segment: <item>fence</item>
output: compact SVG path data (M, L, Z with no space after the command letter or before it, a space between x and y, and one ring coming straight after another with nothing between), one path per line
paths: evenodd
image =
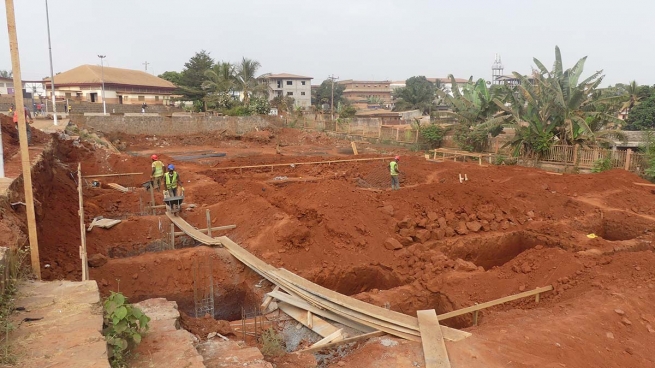
M582 148L578 146L557 145L552 147L541 157L541 161L566 164L584 168L592 168L596 162L601 159L610 158L613 168L621 168L631 171L638 171L646 167L646 157L642 154L636 153L629 149L627 151L595 148Z
M302 117L293 119L290 117L286 118L286 125L293 128L298 128L322 131L328 131L366 138L376 138L382 141L387 141L408 144L416 144L419 140L419 131L410 125L384 125L380 119L376 118L362 118L342 119L334 121L319 119L311 119L304 116Z

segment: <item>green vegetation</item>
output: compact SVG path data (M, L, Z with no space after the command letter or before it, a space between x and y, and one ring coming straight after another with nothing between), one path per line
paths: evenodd
M394 111L405 111L418 109L424 114L429 115L434 105L434 101L436 93L436 88L434 84L429 81L423 76L415 76L406 80L406 86L402 88L398 88L392 93L395 100L395 104Z
M598 160L594 162L592 169L592 173L598 173L610 170L614 167L612 167L612 162L611 158L607 157L599 159Z
M182 72L168 71L158 76L175 84L179 89L175 92L183 96L179 100L193 102L193 111L201 111L215 110L230 115L268 114L268 84L257 73L261 65L258 61L246 58L235 64L223 61L215 62L208 52L203 50L198 52L186 63ZM262 99L266 99L266 104L262 103Z
M647 167L645 168L644 173L647 179L651 181L655 181L655 131L648 131L646 134L646 142L642 149L643 153L645 154Z
M312 104L316 106L320 109L324 103L330 105L332 98L332 81L329 79L325 79L316 90L312 92ZM343 99L343 94L345 87L335 82L334 85L334 101L335 111L337 106L341 103L346 103L345 97Z
M441 146L446 130L435 124L431 124L426 126L417 125L419 130L420 137L428 143L430 149L437 148Z
M649 130L655 128L655 94L646 97L643 101L641 99L638 104L629 110L629 114L626 123L625 130Z
M272 328L270 328L262 332L261 340L262 346L261 351L264 356L269 357L276 357L284 355L285 351L284 342L283 338Z
M17 357L12 349L11 343L9 340L9 334L15 327L8 318L14 309L15 296L18 282L27 278L29 269L26 267L21 267L29 255L29 246L18 247L16 250L9 249L6 254L6 263L9 268L7 273L8 277L5 286L4 293L0 295L0 364L13 365L17 364ZM5 270L0 267L0 273L5 274Z
M141 342L142 334L148 330L150 318L143 313L140 309L127 303L125 296L120 293L112 292L110 296L106 299L103 305L104 309L104 315L103 332L109 348L109 355L110 363L113 368L122 368L127 367L127 360L133 347Z

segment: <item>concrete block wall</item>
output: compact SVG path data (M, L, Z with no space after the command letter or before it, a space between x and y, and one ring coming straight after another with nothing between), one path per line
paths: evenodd
M107 134L112 133L121 133L133 135L150 135L167 136L199 134L225 131L230 134L241 135L253 130L265 128L270 125L273 119L266 116L242 116L238 117L228 116L206 116L202 114L167 116L162 115L140 114L110 115L106 116L98 115L74 115L70 118L72 122L83 128L90 130Z
M103 107L102 103L78 102L70 101L73 113L103 113ZM132 105L126 104L107 104L106 107L108 113L141 113L141 104L136 104ZM170 113L183 111L180 108L162 105L148 104L147 112L152 113ZM8 111L13 102L0 102L0 112L4 111L4 112ZM57 113L64 113L65 102L57 102ZM33 112L33 107L30 100L26 98L25 103L32 114ZM52 106L49 100L48 102L48 110L50 114L52 111Z

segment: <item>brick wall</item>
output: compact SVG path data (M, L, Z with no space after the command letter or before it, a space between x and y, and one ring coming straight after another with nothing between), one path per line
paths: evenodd
M71 118L72 122L83 128L104 133L121 133L139 135L156 135L165 136L199 134L210 132L225 131L232 134L240 135L259 128L265 128L276 119L265 116L246 116L242 117L222 116L206 116L201 114L168 116L145 114L135 114L100 116L88 116L74 114Z

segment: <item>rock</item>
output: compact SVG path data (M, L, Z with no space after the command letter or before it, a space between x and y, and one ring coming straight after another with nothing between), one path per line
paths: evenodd
M435 212L429 212L427 215L428 219L433 222L436 221L437 221L438 217L437 213Z
M634 352L633 348L629 347L626 347L625 350L629 355L633 355L634 353Z
M138 279L138 275L139 277L138 273L134 273L132 276L132 277L134 280Z
M425 229L421 229L421 230L416 231L416 235L414 237L416 240L422 243L424 243L429 240L431 236L431 232L430 231Z
M468 222L467 221L466 226L470 231L475 232L479 232L482 227L482 225L477 221L471 221L473 222Z
M432 237L437 240L441 240L445 238L446 234L446 232L444 228L441 228L434 230L432 234Z
M606 337L610 339L614 339L614 337L613 333L609 332L607 332L606 335Z
M503 230L507 230L509 227L509 223L508 221L504 221L501 223L501 227Z
M527 213L526 211L526 216L529 218L534 218L535 216L535 215L534 211L528 211Z
M445 230L445 234L447 237L451 237L455 236L455 230L451 227L446 227Z
M441 229L442 228L446 228L447 226L447 221L445 217L440 217L437 221Z
M623 317L621 320L621 322L627 326L633 325L632 324L632 323L627 317Z
M653 327L649 324L647 324L646 327L649 333L655 333L655 329L653 329Z
M417 227L424 228L426 228L428 221L428 220L424 218L418 221L420 222L417 223Z
M469 221L469 215L467 213L463 212L464 213L461 213L459 217L460 221L465 221L463 222Z
M409 228L411 223L413 222L409 216L407 216L397 223L397 226L402 229L405 228Z
M109 285L109 284L105 279L101 279L100 282L100 284L104 287L110 286Z
M461 221L455 230L456 233L460 235L464 235L468 234L468 230L465 222Z
M342 361L340 361L336 364L341 367L342 367L346 365L346 363Z
M498 223L494 221L495 222L491 222L489 226L491 231L497 231L500 227L500 225Z
M100 267L107 263L108 261L107 257L102 254L98 253L91 255L88 259L88 265L95 268Z
M408 246L412 244L414 241L415 240L411 237L404 237L400 239L400 243L404 246Z
M455 219L456 217L456 215L452 212L448 211L445 215L445 221L451 221Z
M621 316L625 315L625 312L623 310L619 309L615 309L614 311L616 311L614 312Z
M477 266L471 262L466 261L459 258L455 260L455 270L470 272L475 271L477 270Z
M388 238L384 243L385 248L391 250L393 250L402 249L403 246L402 245L399 241L393 238Z
M390 216L393 216L394 214L394 210L393 206L389 205L387 205L383 207L382 206L381 211L384 213Z
M522 284L523 285L520 285L518 289L520 291L518 292L522 292L525 291L526 287L526 286Z
M411 231L410 229L404 228L402 229L400 229L399 234L401 237L411 237L412 232Z
M540 250L543 249L543 245L537 245L533 248L536 250Z
M489 222L493 221L495 217L495 215L490 213L486 213L482 212L484 213L478 213L477 215L478 219L483 220L485 220Z
M521 268L521 272L526 274L532 271L532 269L528 262L523 262L521 265L520 270Z

